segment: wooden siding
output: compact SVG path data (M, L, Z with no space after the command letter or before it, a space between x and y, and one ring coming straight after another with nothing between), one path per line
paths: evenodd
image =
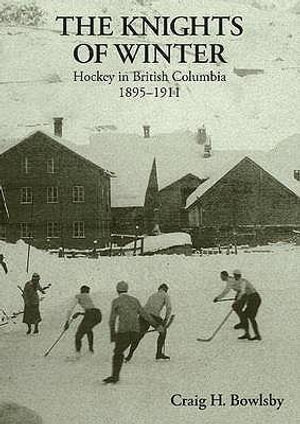
M197 202L189 208L190 223L191 227L199 227L203 233L205 228L213 233L223 229L228 232L228 228L232 230L232 233L236 233L239 228L255 228L254 232L257 236L257 228L267 227L269 236L273 235L269 228L287 227L291 228L300 225L300 199L292 192L251 160L249 158L245 158L222 178L217 183L201 196Z
M112 233L117 234L126 234L135 235L136 233L141 234L145 233L144 222L144 207L112 207Z
M159 215L160 219L160 227L163 232L174 232L183 230L189 227L188 214L185 208L187 197L204 181L191 174L189 174L177 181L159 191L160 205Z
M76 248L85 248L93 245L93 240L97 239L100 245L104 245L109 241L111 216L110 207L110 178L100 168L71 151L43 133L37 132L0 156L0 181L4 188L10 215L7 233L7 241L15 241L20 238L20 222L32 223L33 231L33 244L43 248L47 246L52 248L62 246ZM20 191L22 187L32 187L33 199L32 204L20 204ZM59 237L47 240L47 221L59 222ZM73 221L85 221L85 238L73 238ZM84 186L84 203L73 203L73 189L75 185ZM47 187L58 187L58 203L47 203ZM47 173L47 159L54 157L55 164L55 173ZM22 168L22 162L26 156L28 160L28 174Z

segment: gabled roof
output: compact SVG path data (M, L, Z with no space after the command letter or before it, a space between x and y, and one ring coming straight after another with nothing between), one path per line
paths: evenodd
M89 145L82 145L78 147L85 157L92 158L96 163L100 163L115 170L116 178L112 179L111 186L111 197L112 207L140 207L144 206L146 192L154 160L154 156L150 153L144 150L140 143L140 137L136 136L139 142L133 142L132 138L126 134L109 132L107 133L96 135L92 137Z
M93 161L82 155L76 145L69 142L60 137L53 135L51 135L44 131L37 130L20 139L11 140L7 143L0 146L0 155L5 154L11 150L25 142L29 139L39 134L45 136L53 141L58 144L60 148L77 156L82 160L88 163L89 166L95 167L103 172L109 176L113 176L113 173L97 164Z
M211 173L207 180L198 187L187 199L186 204L186 208L190 207L196 202L200 199L200 197L216 184L220 180L237 165L245 159L238 159L232 158L234 159L228 160L220 164L218 168L211 172Z
M159 191L163 191L170 188L175 185L176 185L181 182L187 178L192 177L198 179L200 185L201 180L202 181L204 181L205 180L198 177L191 173L187 173L187 174L183 176L175 181L166 186L162 189Z
M189 174L194 175L202 180L206 179L230 157L241 158L246 154L242 151L213 151L213 155L209 158L203 158L203 145L197 144L197 133L189 131L179 131L171 133L154 135L147 138L137 134L130 134L107 131L91 137L90 145L83 145L79 147L85 156L91 157L98 163L105 164L116 172L117 178L112 181L112 205L116 207L125 206L143 206L151 169L155 157L156 162L159 188L160 190Z
M253 162L254 164L262 169L288 190L300 198L300 182L294 179L293 170L290 165L286 169L282 169L276 165L276 162L272 161L270 153L263 153L250 156L246 156L242 159L238 161L230 161L211 175L209 179L199 186L188 198L186 204L187 209L191 207L195 203L209 190L228 173L231 171L241 163L246 160Z

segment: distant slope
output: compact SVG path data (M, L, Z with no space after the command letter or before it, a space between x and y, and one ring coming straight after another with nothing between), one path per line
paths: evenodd
M143 123L151 124L153 134L188 129L195 130L204 122L213 136L213 148L268 149L285 137L300 131L300 122L294 118L299 104L299 94L294 90L300 79L299 28L297 17L283 9L259 10L245 2L214 0L201 2L201 9L197 0L160 0L149 2L103 0L100 7L97 0L87 0L83 11L81 1L66 2L41 0L39 4L46 9L46 25L43 29L0 27L0 88L1 92L0 105L2 124L0 130L0 139L27 133L34 126L51 127L52 116L65 116L65 136L79 143L86 142L98 125L114 125L122 132L139 133ZM55 22L55 15L70 14L106 14L113 17L116 27L121 14L132 14L149 16L172 14L196 15L205 14L241 14L244 18L244 35L237 40L229 36L223 39L229 63L221 66L167 65L163 63L155 65L122 65L116 55L111 55L101 66L92 65L78 66L72 58L72 50L79 40L76 36L63 37L59 36L59 27ZM166 70L171 74L176 70L186 73L190 70L194 73L212 71L226 74L227 83L178 83L181 90L181 99L156 99L151 97L134 101L120 99L119 82L110 86L99 83L76 83L72 82L74 71L97 72L114 74L119 70L130 73L135 70L160 72ZM241 78L233 72L234 68L263 69L265 73ZM183 42L175 37L155 37L149 35L143 42ZM125 41L116 37L112 39L105 38L106 43ZM99 37L89 37L88 43L99 42ZM157 86L157 82L145 84L147 88ZM210 37L209 42L221 41L216 37ZM190 42L202 42L198 37ZM166 83L167 88L175 83ZM126 41L136 42L136 38ZM88 41L84 37L79 41Z

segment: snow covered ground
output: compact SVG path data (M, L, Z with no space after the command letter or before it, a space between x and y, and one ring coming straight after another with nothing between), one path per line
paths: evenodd
M300 270L299 265L300 246L277 245L236 255L131 257L102 257L98 259L63 259L31 248L30 272L40 272L43 284L53 283L41 305L42 318L41 335L27 337L20 316L16 324L0 327L1 375L0 400L11 400L33 409L43 417L45 424L152 423L242 423L297 423L299 419L298 331ZM159 363L154 360L156 333L146 336L131 363L123 366L120 383L114 386L102 386L102 379L110 374L113 344L109 344L108 319L111 300L116 296L115 285L119 279L128 280L131 294L135 295L144 303L148 296L162 282L168 282L176 318L167 337L166 353L172 357L169 363ZM211 343L196 342L196 337L209 337L228 312L230 305L227 301L215 305L211 300L224 288L218 276L222 268L230 271L239 267L247 278L252 281L262 296L263 302L257 318L263 338L263 342L245 342L236 340L240 332L232 329L237 320L233 315ZM103 321L95 330L95 354L91 358L87 353L77 362L66 362L67 356L73 354L74 324L47 358L43 355L62 330L67 304L82 284L89 284L97 304L103 312ZM22 299L16 284L24 285L26 278L26 244L9 245L1 243L0 248L6 258L9 269L7 276L0 272L0 307L5 307L9 312L22 308ZM245 398L261 394L285 399L279 411L272 407L232 407L228 404L223 407L209 407L201 411L196 407L176 407L171 405L170 398L176 392L188 397L208 397L213 393L222 393L226 401L233 392Z

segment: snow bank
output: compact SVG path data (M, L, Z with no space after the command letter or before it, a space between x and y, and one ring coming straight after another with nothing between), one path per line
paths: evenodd
M144 253L153 253L161 251L172 247L179 246L191 245L192 244L190 235L186 233L177 232L175 233L169 233L161 234L154 236L145 236L144 241ZM126 248L134 249L134 243L131 243L125 246Z
M156 252L162 250L167 249L174 246L178 246L191 245L191 239L190 234L177 232L178 233L170 233L162 234L155 236L149 236L145 237L144 242L144 253L152 252Z

